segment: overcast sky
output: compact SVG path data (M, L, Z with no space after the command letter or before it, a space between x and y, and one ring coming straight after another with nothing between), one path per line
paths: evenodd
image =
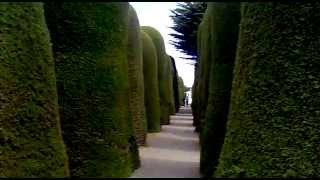
M171 15L170 9L175 9L177 2L129 2L133 6L137 13L139 20L141 26L149 26L153 27L159 31L162 35L164 39L165 43L166 49L167 54L172 56L175 60L177 69L179 74L183 79L186 86L191 87L193 83L194 77L194 66L189 64L191 62L179 57L186 57L184 54L179 52L174 46L169 43L169 40L173 40L173 37L169 36L169 33L175 32L168 27L173 26L173 22L169 15Z

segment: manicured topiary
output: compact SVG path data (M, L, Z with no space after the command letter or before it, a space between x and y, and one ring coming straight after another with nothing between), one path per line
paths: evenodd
M320 139L320 101L319 88L320 46L319 42L320 36L320 3L243 3L240 31L240 35L235 66L230 109L226 136L219 162L215 175L219 177L319 177L320 165L319 143Z
M175 60L171 55L170 57L171 61L173 70L173 76L172 74L173 80L173 86L174 96L175 112L178 112L179 110L180 105L179 98L179 91L178 78L178 74L177 69L175 64Z
M205 176L211 177L217 165L222 145L224 140L226 123L227 121L231 89L233 68L236 54L240 16L240 3L208 3L209 12L211 17L210 22L208 22L210 32L205 33L207 34L211 33L211 39L208 40L212 42L208 47L211 54L209 58L211 66L208 72L209 77L208 94L208 99L206 108L204 121L201 124L201 144L200 167L201 173Z
M184 87L184 82L182 78L183 77L178 76L178 82L179 96L179 106L183 106L184 104L184 100L183 102L185 88Z
M194 65L194 80L192 88L192 92L191 97L192 95L192 101L191 106L193 118L193 126L195 126L195 131L198 132L199 132L200 119L199 116L199 95L198 97L199 92L200 70L200 66L199 68L201 53L200 54L201 46L201 27L203 23L203 19L198 26L197 35L197 60ZM183 103L184 105L184 102Z
M198 59L197 57L197 61L194 65L194 80L192 88L192 101L191 106L193 118L193 126L195 126L195 131L198 132L199 132L199 125L198 125L200 121L199 118L199 100L198 93L199 85L198 87L199 77L199 58ZM183 98L183 106L184 104L184 96ZM199 56L199 54L198 53L198 58ZM185 96L185 95L186 94L182 95Z
M167 55L166 58L163 63L164 68L163 71L163 91L164 93L163 102L167 102L165 104L167 108L169 115L171 115L175 114L174 98L173 89L173 77L172 79L173 70L170 57L171 56ZM161 122L162 125L166 125L170 124L170 118L166 119L163 119Z
M141 30L141 34L140 35L142 40L143 50L143 66L144 82L145 104L146 111L147 123L148 132L158 132L161 130L160 121L160 109L159 92L158 79L157 56L157 52L152 40L147 33L146 33Z
M174 89L173 84L173 77L174 71L170 56L168 54L167 57L167 62L166 67L168 68L165 68L166 72L165 74L167 83L167 90L168 90L167 94L169 105L169 113L170 115L174 115L176 110L175 109ZM165 124L169 124L169 121L168 123Z
M155 29L152 27L146 26L142 26L141 29L149 35L153 42L157 52L158 68L159 93L160 100L161 114L160 118L161 120L161 124L166 124L169 122L170 108L170 98L166 97L168 95L168 91L167 86L165 81L166 77L166 73L167 69L165 68L168 61L168 56L166 53L164 41L159 31Z
M129 104L131 116L134 128L129 130L134 130L131 134L135 135L132 138L133 147L136 144L140 145L144 145L146 141L146 134L147 130L146 123L146 119L144 101L144 85L143 70L142 43L140 37L140 27L138 18L134 9L130 4L129 9L128 45L127 50L129 81L130 88L129 93ZM138 148L133 148L132 149L131 154L133 162L133 168L135 169L140 166L140 162Z
M70 162L71 176L94 177L128 177L132 171L131 153L136 147L131 129L132 119L129 114L129 88L127 52L128 42L128 3L48 3L45 7L47 23L51 34L54 51L61 119L64 139L67 145Z
M59 118L55 76L54 71L54 64L48 30L45 21L42 3L1 3L0 6L0 111L0 177L64 177L69 176L66 151L61 134Z
M207 11L206 9L204 16L203 14L203 19L199 26L198 33L198 63L199 61L198 68L198 75L196 87L195 92L198 95L195 95L196 100L193 106L195 113L194 119L194 123L197 132L200 132L202 128L201 129L205 116L208 98L209 73L212 62L212 40L211 42L212 34L211 26L212 22L212 7L207 7Z

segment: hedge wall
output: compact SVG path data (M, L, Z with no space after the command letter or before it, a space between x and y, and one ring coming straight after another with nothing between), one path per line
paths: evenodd
M319 177L320 167L320 145L320 113L319 108L320 104L319 83L320 76L319 72L320 62L319 42L320 36L320 3L301 3L243 3L238 50L235 66L228 126L227 133L218 168L214 175L221 177Z
M194 66L195 66L194 76L194 80L192 88L192 99L191 106L193 118L193 126L195 126L195 131L198 132L199 132L199 121L200 123L199 114L199 100L198 96L199 86L199 70L199 58L198 59L197 57L197 61ZM183 100L183 104L184 106L184 102ZM198 53L198 58L199 56L199 54ZM185 96L185 93L184 94ZM183 99L184 101L184 98Z
M131 155L137 147L134 143L131 118L129 114L129 89L127 52L128 26L128 3L48 3L45 7L48 26L52 37L55 60L60 110L64 139L66 143L70 160L71 176L100 177L128 177L132 171Z
M196 81L195 91L193 97L196 99L192 106L194 113L194 124L197 132L201 132L201 126L203 123L205 116L206 109L208 98L208 92L209 76L210 66L212 62L212 53L210 48L212 43L210 39L212 35L211 32L212 14L212 8L208 6L203 16L202 22L199 24L197 36L197 41L198 59L196 73L197 78Z
M148 34L152 40L156 49L157 53L158 71L159 91L160 103L161 112L160 115L160 123L162 124L166 124L169 122L170 108L170 98L168 98L168 91L166 81L166 69L165 68L168 61L168 57L166 53L164 41L159 31L158 31L152 27L146 26L141 26L141 30Z
M164 64L163 75L164 75L163 82L164 100L162 101L166 102L165 106L166 106L169 115L175 114L174 98L173 89L173 77L172 79L173 70L170 57L169 55L166 55L166 59L164 59L163 66ZM170 124L170 118L165 119L167 120L163 120L161 121L161 125L166 125Z
M160 115L161 111L160 106L159 87L158 78L158 63L157 52L152 40L149 36L148 34L141 30L140 32L140 36L142 40L143 58L143 66L144 86L145 106L146 110L147 124L148 132L160 132L161 128L160 123Z
M173 84L173 79L174 69L172 64L171 59L169 55L167 55L167 60L166 64L165 73L167 84L168 89L167 87L166 89L168 92L166 93L168 97L169 107L169 113L170 115L174 115L176 110L175 109L174 89ZM166 123L164 124L170 124L168 123L170 122Z
M0 96L0 177L65 177L69 175L66 153L61 134L58 110L56 86L54 71L54 67L49 34L45 22L42 3L0 3L0 10Z
M184 83L183 79L179 76L178 77L178 82L179 96L179 106L183 106L184 104L184 100L183 102L185 88L184 87Z
M240 18L240 8L239 3L209 3L208 7L210 10L211 18L208 23L210 32L204 33L205 34L211 34L211 43L207 50L211 52L211 56L209 58L211 66L208 72L209 77L208 86L208 95L207 108L206 108L204 120L201 125L201 145L200 168L202 175L211 177L217 164L217 163L224 140L226 123L227 121L232 81L232 73L235 59L238 36L238 30ZM205 66L202 66L204 71L206 71Z
M142 40L143 50L143 66L144 82L145 104L146 111L147 123L148 132L160 132L161 128L160 123L160 104L159 97L158 74L158 70L157 65L158 67L157 56L157 52L152 40L147 33L146 33L141 30L140 32L141 32L140 36Z
M147 130L146 123L146 119L144 103L144 85L143 70L142 43L140 37L140 27L138 18L136 13L133 7L129 4L129 14L128 19L129 23L128 30L128 45L127 49L129 84L130 89L129 92L129 104L132 121L128 121L134 124L129 126L133 128L131 134L134 134L134 137L132 137L130 142L132 146L131 153L132 158L133 162L133 169L140 167L140 162L138 148L135 147L135 145L144 145L146 141L146 134Z
M200 68L199 69L200 60L200 56L201 56L200 52L201 46L200 48L201 42L201 27L203 23L202 24L203 19L198 26L197 33L197 59L194 65L194 80L192 88L192 95L191 93L192 99L191 106L193 118L193 126L195 126L195 131L198 132L199 132L199 125L198 125L200 121L199 114L199 99L198 95L199 87L200 73L199 74ZM184 106L184 102L183 100L183 104ZM183 97L185 95L184 93Z
M171 61L173 70L173 75L172 73L173 81L173 88L174 98L175 112L178 112L180 107L179 96L178 78L178 74L177 69L175 64L175 60L171 55L170 57Z

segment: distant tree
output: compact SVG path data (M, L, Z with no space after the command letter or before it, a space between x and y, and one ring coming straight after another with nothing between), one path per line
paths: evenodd
M197 30L202 18L202 16L207 6L206 2L182 2L177 5L178 7L170 11L174 14L169 16L173 19L174 25L169 28L174 29L175 33L168 34L176 39L170 42L174 46L183 53L191 57L187 59L196 61L197 54L196 41Z

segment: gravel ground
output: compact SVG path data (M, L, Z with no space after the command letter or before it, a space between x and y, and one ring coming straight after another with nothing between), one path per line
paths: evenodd
M147 140L147 145L139 148L139 150L141 161L141 167L132 174L131 178L161 178L159 177L167 178L171 177L172 178L200 178L199 167L200 154L199 149L198 134L194 132L194 128L192 125L192 116L190 108L181 107L181 112L171 117L170 125L162 125L162 131L158 133L148 133Z

